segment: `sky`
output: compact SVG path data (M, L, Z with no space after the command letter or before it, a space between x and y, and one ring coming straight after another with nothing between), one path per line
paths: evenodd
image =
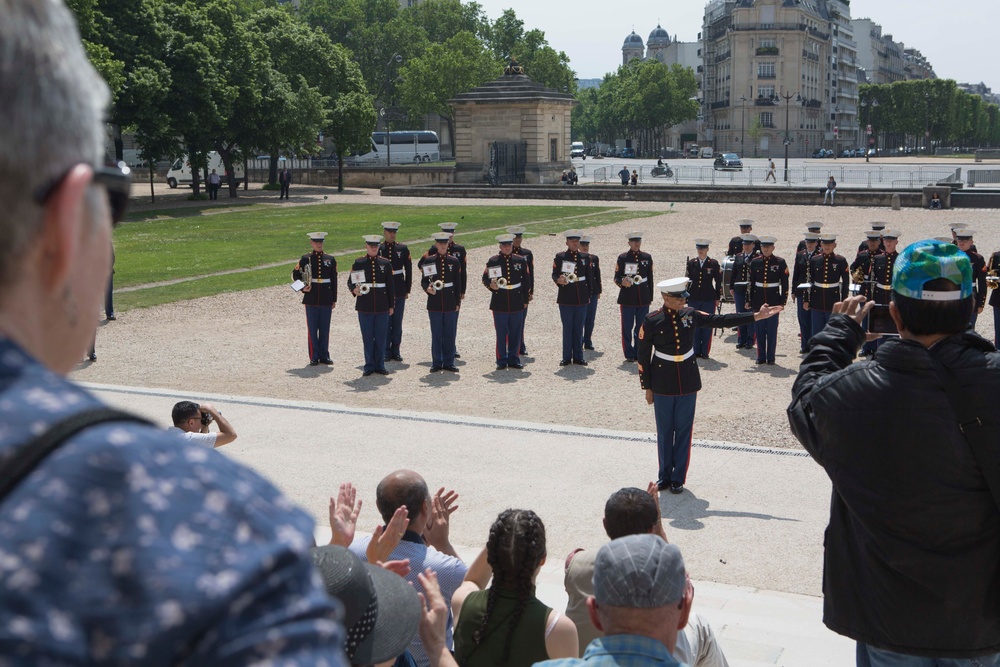
M684 41L695 41L702 24L705 2L699 0L477 0L492 20L506 9L513 8L527 29L539 28L545 32L551 46L567 53L579 79L599 78L621 65L621 47L626 36L634 29L645 41L658 22L674 37ZM939 77L972 83L984 82L1000 93L1000 73L995 65L998 55L989 45L996 45L1000 3L995 0L954 0L948 3L931 0L855 0L851 4L852 18L869 18L882 25L883 34L892 34L895 41L920 50L931 63Z

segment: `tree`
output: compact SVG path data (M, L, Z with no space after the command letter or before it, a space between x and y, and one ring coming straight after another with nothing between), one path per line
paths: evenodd
M414 25L422 29L430 43L443 43L450 37L462 31L470 32L481 39L488 38L490 24L481 6L477 2L463 3L459 0L427 0L403 10L400 16Z
M369 145L371 141L371 133L375 126L376 114L370 97L362 89L339 95L332 111L327 133L336 146L338 159L338 191L343 192L343 169L345 156L352 151Z
M435 113L445 118L450 132L449 136L454 136L454 111L447 102L453 98L499 76L502 72L502 68L476 36L471 33L463 31L450 38L443 44L432 44L424 55L403 65L401 71L400 97L404 106L413 114L420 115Z
M760 138L763 136L764 130L763 126L758 115L754 115L753 120L749 127L747 128L746 133L751 139L753 143L753 157L757 158L757 148Z

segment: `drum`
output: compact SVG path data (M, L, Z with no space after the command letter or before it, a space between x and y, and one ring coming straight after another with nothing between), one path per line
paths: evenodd
M732 276L733 267L736 259L732 256L726 256L721 263L723 282L722 287L723 301L728 301L730 302L734 300L729 288L730 281Z

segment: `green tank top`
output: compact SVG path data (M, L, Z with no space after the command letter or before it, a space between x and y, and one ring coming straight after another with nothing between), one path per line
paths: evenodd
M454 633L455 658L460 667L524 667L549 659L545 646L545 633L548 616L552 610L534 597L534 587L531 592L532 596L518 621L512 637L507 661L501 663L512 616L517 603L516 593L499 590L481 645L476 646L473 640L473 633L479 629L487 606L488 590L473 592L465 598Z

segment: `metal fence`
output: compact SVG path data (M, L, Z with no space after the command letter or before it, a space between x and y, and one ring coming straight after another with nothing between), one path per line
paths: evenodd
M790 167L785 178L785 170L779 165L774 171L774 177L768 178L768 169L764 167L745 167L741 170L717 170L710 166L691 166L671 165L664 171L650 165L636 165L628 170L637 172L638 182L647 185L667 185L774 186L813 185L818 188L826 185L829 177L833 176L839 187L883 189L914 189L954 177L957 170L947 167L922 166L913 169L902 166L861 165L824 167L813 166ZM581 180L589 179L594 183L620 183L619 172L627 165L623 163L597 166L584 165L580 174Z

